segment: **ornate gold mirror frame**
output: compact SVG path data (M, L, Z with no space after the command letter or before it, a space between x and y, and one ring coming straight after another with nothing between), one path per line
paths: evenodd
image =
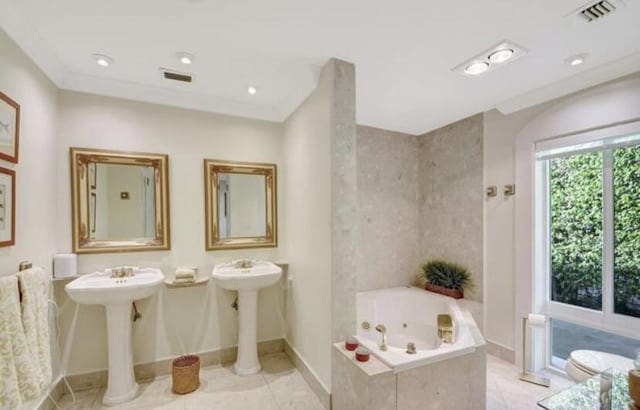
M170 234L169 189L168 168L168 156L163 154L156 154L89 149L71 147L70 152L72 208L72 244L73 252L79 254L166 250L171 249ZM155 184L155 219L155 237L146 238L94 239L90 238L90 195L91 189L89 173L89 164L113 164L143 166L152 167Z
M277 201L276 164L235 162L204 159L205 203L205 246L206 250L277 247ZM232 174L261 175L265 177L265 201L266 219L265 236L239 237L232 237L222 238L219 231L219 214L221 207L218 201L219 174Z

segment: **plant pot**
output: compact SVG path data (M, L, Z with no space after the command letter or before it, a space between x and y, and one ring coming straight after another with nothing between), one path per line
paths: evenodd
M425 290L440 294L457 299L462 299L464 296L463 290L453 289L427 283L425 286Z

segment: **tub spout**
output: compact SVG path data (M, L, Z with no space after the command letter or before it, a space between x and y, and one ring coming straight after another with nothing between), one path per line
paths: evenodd
M445 343L451 344L455 343L454 326L454 321L450 314L439 314L437 317L438 333L438 337Z
M386 351L388 350L387 343L387 331L386 326L382 324L378 324L375 328L376 330L382 334L382 341L380 346L380 350L382 351Z

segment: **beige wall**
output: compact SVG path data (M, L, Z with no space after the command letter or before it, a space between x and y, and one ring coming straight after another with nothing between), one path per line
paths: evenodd
M515 270L515 197L503 195L504 184L515 184L514 143L515 137L525 124L542 111L543 106L538 106L509 115L505 115L495 110L484 113L484 187L497 185L498 193L497 197L484 197L484 278L485 292L484 297L485 323L484 330L487 340L512 350L514 345L515 296L514 292Z
M0 90L20 104L21 108L20 138L19 145L19 165L0 161L0 167L16 170L16 246L0 248L0 275L7 275L17 272L19 261L28 260L50 272L52 257L56 249L56 213L57 181L53 172L56 162L56 127L57 113L56 100L57 92L54 86L45 76L2 30L0 30ZM51 315L51 334L53 370L53 379L56 380L60 373L55 346L55 329Z
M57 89L4 32L0 31L0 90L16 101L21 105L20 141L19 165L0 160L0 166L16 170L16 246L0 248L0 274L16 273L19 261L28 260L49 270L51 266L51 259L55 249L56 209L54 205L57 194L56 186L57 182L51 171L55 168L57 107L56 103Z
M469 292L465 292L465 298L481 302L483 293L483 216L482 212L483 196L483 118L481 114L457 122L426 134L420 137L419 183L420 195L420 245L419 256L422 262L432 259L443 259L463 265L470 271L475 287Z
M115 265L126 264L158 267L170 278L177 266L198 265L201 275L209 275L214 264L234 258L249 257L274 260L284 256L281 245L287 241L281 235L279 248L268 249L204 252L204 203L202 162L204 158L273 163L282 166L283 126L279 124L70 92L60 92L59 105L57 164L58 204L57 251L70 251L71 236L68 150L70 146L161 153L169 154L172 247L170 251L78 256L79 273L87 273ZM237 316L230 306L235 296L234 292L218 290L211 281L208 286L180 289L162 289L159 295L138 303L144 318L134 324L134 360L138 363L173 357L184 353L207 351L237 344ZM62 345L69 348L68 374L76 374L107 368L106 332L104 310L99 306L80 306L76 324L72 324L76 305L68 300L61 286L57 290L61 312ZM259 293L258 337L260 341L283 337L283 288L277 285ZM279 200L281 221L286 214L286 201ZM285 179L280 184L280 199L287 183Z
M283 222L288 241L289 273L293 279L286 300L287 340L313 371L327 390L331 388L331 340L332 336L331 305L332 267L331 212L331 128L332 75L326 68L322 73L317 88L286 121L284 125L285 142L284 147L285 165L282 169L282 179L285 185L285 201L291 205Z
M358 126L357 131L358 209L359 237L357 273L358 271L358 291L404 286L410 283L419 268L418 247L419 194L418 183L419 137L370 127Z
M531 299L528 273L518 267L516 244L523 238L530 237L531 232L517 232L516 204L517 198L528 197L528 187L516 186L516 196L505 198L502 191L504 184L516 183L516 137L535 122L540 132L536 137L559 135L602 126L618 121L625 116L633 118L635 108L623 96L634 92L625 80L639 80L640 74L635 74L508 115L493 110L484 114L484 186L498 185L498 197L484 200L484 219L485 225L484 240L485 302L485 336L489 341L515 351L521 345L519 321L515 310L520 303L522 315L531 310ZM528 290L518 295L516 291L517 274ZM529 246L522 253L531 254Z

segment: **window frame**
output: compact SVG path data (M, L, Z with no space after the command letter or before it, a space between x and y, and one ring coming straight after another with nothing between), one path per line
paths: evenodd
M551 157L534 160L534 276L533 290L534 302L550 319L557 319L575 323L587 327L637 339L640 332L640 318L614 313L614 248L615 244L614 205L614 150L625 145L611 146L604 145L588 151L603 153L603 231L602 298L602 311L567 304L551 300L551 228L549 165ZM552 340L550 320L549 319L542 347L538 342L543 342L542 338L534 338L534 357L538 363L542 357L546 368L564 371L552 365ZM553 147L566 147L580 143L597 141L592 131L557 139L552 142ZM597 132L601 141L621 133L623 127L614 127ZM583 152L578 150L574 152L568 151L554 157L564 157ZM640 141L625 146L640 146Z

